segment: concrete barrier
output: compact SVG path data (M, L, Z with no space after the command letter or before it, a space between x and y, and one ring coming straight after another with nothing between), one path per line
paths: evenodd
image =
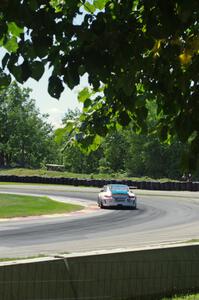
M53 258L28 261L21 261L14 263L0 263L0 300L7 300L76 300L107 299L111 300L160 299L164 296L168 296L180 293L199 290L199 245L180 246L144 249L121 252L97 253L90 253L79 255L69 255L59 258Z

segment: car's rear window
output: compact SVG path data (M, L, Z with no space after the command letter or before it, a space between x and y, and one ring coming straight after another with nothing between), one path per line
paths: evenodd
M128 186L118 185L113 185L115 186L111 186L111 190L126 190L124 191L128 190Z

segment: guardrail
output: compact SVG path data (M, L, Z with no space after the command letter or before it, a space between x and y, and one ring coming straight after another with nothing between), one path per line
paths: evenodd
M3 300L106 300L154 300L173 295L199 291L199 245L190 245L188 246L180 246L149 249L144 249L137 251L116 252L101 254L68 255L58 258L43 259L10 263L0 263L0 299Z
M154 190L163 190L170 191L168 190L181 191L199 191L199 182L181 182L177 181L173 182L169 182L147 181L143 181L121 180L113 180L91 179L70 178L62 177L58 177L54 178L54 177L30 176L24 176L4 175L0 175L0 182L9 182L32 183L56 184L71 185L78 186L97 187L101 187L106 184L117 183L125 184L136 187L137 189Z

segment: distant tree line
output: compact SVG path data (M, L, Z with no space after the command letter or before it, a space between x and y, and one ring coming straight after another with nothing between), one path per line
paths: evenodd
M65 167L69 171L77 173L126 173L126 175L135 177L146 176L154 178L159 178L163 177L172 178L181 178L183 172L181 168L181 158L184 147L179 141L176 141L170 145L165 144L161 144L157 138L137 135L130 130L120 130L122 131L110 133L105 139L101 146L95 151L88 154L82 152L79 148L74 146L65 148L63 152L63 159Z
M145 176L156 178L165 177L179 179L183 176L183 171L181 161L187 150L187 145L179 141L176 137L172 137L167 143L162 143L153 132L139 135L135 133L130 123L125 129L121 127L116 131L109 131L108 135L104 138L97 150L89 152L81 149L77 143L70 143L71 139L68 129L70 123L74 123L79 121L80 112L78 109L74 110L68 110L65 115L62 126L58 129L54 130L47 120L47 115L42 115L36 107L35 101L30 98L30 89L21 88L14 81L9 87L0 91L0 168L17 166L24 167L37 168L47 165L45 163L64 164L66 170L70 172L91 174L92 173L108 173L113 174L122 173L128 176L132 176L136 177ZM152 127L158 118L155 102L150 102L149 112L147 121L148 127ZM195 178L199 178L199 169L196 167Z
M0 91L0 167L20 166L21 167L37 167L46 161L52 161L56 158L55 151L56 147L55 145L52 127L47 123L45 115L41 115L38 109L36 108L34 100L30 99L30 89L21 88L14 82L7 88Z
M56 141L60 150L60 156L67 170L72 172L79 173L123 173L129 176L139 177L142 176L146 176L154 178L161 178L163 177L177 179L181 179L184 172L182 162L184 154L187 150L187 145L179 141L177 137L173 137L168 143L162 143L158 137L152 134L148 135L147 133L139 135L134 133L133 129L130 124L126 129L121 128L116 131L109 132L97 150L89 153L81 150L75 143L67 143L69 136L68 138L67 126L56 130L55 133ZM78 116L81 112L76 109L75 111L68 110L63 121L63 125L68 124L73 121L78 121ZM148 122L150 123L156 122L157 115L156 114L155 104L151 104L151 109L148 118ZM198 173L197 169L194 175L198 179Z

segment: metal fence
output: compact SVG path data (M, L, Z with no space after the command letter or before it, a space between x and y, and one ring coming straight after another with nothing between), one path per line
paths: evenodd
M67 256L48 260L25 262L20 262L12 264L5 263L0 265L0 299L3 300L94 300L140 300L161 299L165 296L169 296L177 294L183 294L199 291L199 245L197 246L177 247L117 253L112 253L100 255Z

